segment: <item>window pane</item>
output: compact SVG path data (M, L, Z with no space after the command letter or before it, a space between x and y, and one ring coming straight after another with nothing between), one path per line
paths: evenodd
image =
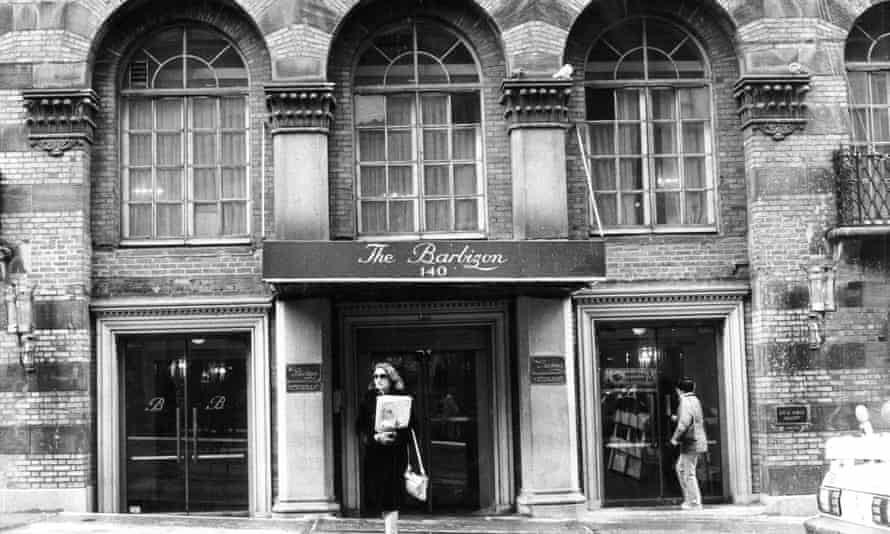
M411 201L394 201L389 203L389 232L403 232L414 231L414 203Z
M242 167L226 168L222 169L222 197L228 199L245 199L247 195L247 190L246 169Z
M686 205L685 224L707 224L706 201L706 192L686 192Z
M656 224L680 224L680 193L656 193Z
M703 188L707 186L706 176L705 159L704 157L688 157L684 159L685 170L686 186L690 188Z
M675 123L655 123L653 126L653 141L654 145L653 149L655 154L667 154L676 153Z
M448 160L448 134L447 130L424 130L423 134L424 146L424 160Z
M386 206L385 202L375 201L361 201L362 231L370 233L381 233L386 231Z
M854 105L863 105L868 103L867 78L868 74L864 72L859 72L851 71L847 73L851 100Z
M387 72L384 83L389 85L398 84L409 84L414 82L414 68L413 55L406 55L392 64Z
M412 172L413 168L410 166L394 166L389 168L389 194L396 195L410 196L414 195L413 179Z
M480 99L478 93L456 93L451 96L452 106L452 122L455 124L481 124Z
M183 74L183 63L181 59L175 59L164 65L164 67L157 71L155 75L153 88L168 89L173 88L180 89L185 88Z
M156 128L160 130L181 130L182 126L182 102L177 99L162 99L156 101Z
M443 166L438 166L426 165L424 168L424 193L427 195L450 195L449 178L449 168L447 165Z
M246 202L225 202L222 206L223 213L222 230L222 235L242 235L246 233Z
M622 204L622 219L621 223L625 225L640 225L644 223L644 216L642 198L642 194L621 194Z
M454 186L456 195L474 195L480 192L478 187L476 175L476 169L475 165L455 165L454 170Z
M616 99L617 120L639 120L639 90L620 90L615 92Z
M391 96L387 98L387 102L386 117L388 125L408 125L412 124L412 111L414 103L414 96L400 96Z
M388 131L388 161L409 161L413 159L412 142L412 135L410 131Z
M361 131L359 134L359 157L360 161L386 161L385 150L385 144L383 131L373 130L371 131Z
M585 93L586 107L586 116L587 120L613 120L616 118L615 111L615 90L611 89L591 88L587 88Z
M182 160L181 134L157 134L157 158L156 160L158 165L180 165Z
M682 124L683 138L683 153L705 153L705 123L694 123L686 122Z
M616 195L614 194L608 194L598 193L595 195L601 223L605 226L614 226L618 224L617 206Z
M152 105L150 100L144 99L133 99L129 101L129 108L128 125L130 130L148 130L152 128Z
M129 163L132 165L150 165L152 161L151 151L152 143L150 135L130 134L129 139Z
M378 167L362 166L360 169L360 196L364 197L375 196L382 196L386 194L385 167Z
M890 125L888 125L888 108L878 109L872 111L872 141L885 141L890 140Z
M151 205L129 205L129 237L133 238L144 237L151 237L152 233Z
M596 159L592 160L592 165L591 169L593 176L593 185L595 190L615 190L615 160L611 159Z
M706 74L705 64L700 51L697 47L691 40L687 40L672 56L681 78L705 78Z
M381 95L356 96L355 102L356 102L355 119L357 126L381 126L384 124L385 110L385 97Z
M853 137L854 141L865 142L868 138L867 109L853 109L852 116Z
M203 237L214 236L218 235L218 208L217 204L196 204L194 206L194 213L195 235Z
M178 200L182 200L182 172L180 169L166 170L157 170L157 199L163 201Z
M476 156L476 129L455 129L453 137L453 143L454 159L464 159L473 160Z
M213 129L217 127L217 100L206 98L197 98L192 100L193 127L197 129Z
M619 154L641 154L640 133L640 128L639 124L620 124L618 128L619 142Z
M358 66L355 72L355 85L379 85L383 83L383 78L385 70L390 61L384 57L376 48L372 46L366 50L359 61Z
M589 133L590 143L589 151L594 155L600 155L598 154L609 155L615 153L614 142L614 127L612 123L606 124L591 124L588 129Z
M644 79L644 72L643 55L642 50L637 50L625 56L619 65L615 74L615 79Z
M434 200L425 202L425 221L427 231L446 231L452 229L450 202L449 200Z
M449 77L443 66L435 59L425 54L417 54L419 80L418 83L432 84L437 83L448 83Z
M648 48L648 77L651 79L675 79L679 78L679 73L673 61L663 51Z
M675 94L673 90L654 90L651 92L652 112L652 119L670 119L672 120L676 118L676 111Z
M431 96L424 96L421 98L422 106L422 121L424 125L443 125L448 123L447 118L447 96L433 95Z
M871 104L878 105L886 105L888 101L887 96L888 87L887 84L887 72L874 72L869 74L869 76L871 83Z
M245 133L224 132L222 135L221 159L223 164L241 164L246 163L246 152Z
M446 62L446 67L451 77L451 83L470 83L479 81L478 69L475 60L467 47L462 43L457 46L448 54L442 59Z
M704 87L699 88L679 89L681 119L709 119L709 93L708 89Z
M216 132L212 133L195 133L193 137L193 163L196 165L216 165L218 162L216 148Z
M245 99L242 97L236 97L234 98L224 98L220 99L221 117L221 123L223 128L230 129L241 129L245 128Z
M228 48L213 64L220 87L235 87L240 86L245 88L248 84L248 74L240 55L232 48Z
M195 200L214 201L218 199L217 178L216 169L194 169L194 196Z
M680 187L680 183L677 160L674 158L655 158L655 173L656 187L659 189L675 189Z
M187 88L212 88L219 87L214 70L209 67L206 63L195 59L189 58L187 62Z
M157 208L158 222L157 220L158 232L158 237L179 237L183 236L182 225L182 204L159 204Z
M621 189L626 191L631 190L639 190L643 188L642 165L642 160L639 158L622 158L619 163L619 168L621 183Z
M150 201L153 199L152 178L151 171L147 169L143 170L130 169L129 174L129 200L134 201Z
M479 229L478 216L478 199L459 199L455 201L455 229L458 231L470 231Z

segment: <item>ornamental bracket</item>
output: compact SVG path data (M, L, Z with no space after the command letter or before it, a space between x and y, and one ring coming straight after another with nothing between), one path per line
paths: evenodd
M318 132L328 134L333 120L333 112L335 105L334 94L334 84L326 82L274 82L265 84L266 104L272 134L291 132Z
M741 120L743 130L750 127L778 141L782 140L796 131L803 129L807 122L805 96L811 87L811 79L809 74L801 73L789 74L751 74L741 77L734 86L734 94L739 106L737 111Z
M508 129L531 127L569 128L568 113L568 103L572 90L571 80L545 78L541 79L529 78L515 78L503 80L501 104L505 106L504 117L508 122Z
M24 105L26 112L26 124L28 128L28 137L31 147L47 151L51 156L61 156L65 151L75 148L85 148L92 143L96 125L95 120L98 109L98 97L92 89L81 88L69 89L33 89L23 91Z

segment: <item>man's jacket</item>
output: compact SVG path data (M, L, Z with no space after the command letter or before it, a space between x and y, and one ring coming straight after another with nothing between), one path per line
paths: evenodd
M707 451L707 440L704 423L702 407L698 397L692 392L680 394L677 418L677 425L673 437L679 444L682 453L701 453Z

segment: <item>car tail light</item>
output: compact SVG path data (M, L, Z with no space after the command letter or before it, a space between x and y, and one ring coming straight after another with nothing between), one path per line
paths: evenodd
M890 526L890 509L890 497L880 496L873 496L872 501L872 518L874 523L886 526Z
M841 515L841 509L840 502L841 490L836 488L828 487L820 487L818 497L818 504L819 510L823 513L839 516Z

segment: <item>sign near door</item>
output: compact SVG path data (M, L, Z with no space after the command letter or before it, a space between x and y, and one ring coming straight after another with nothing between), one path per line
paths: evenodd
M566 374L565 361L562 356L532 356L530 359L530 376L531 384L540 385L562 385L566 384Z
M288 393L301 392L318 392L322 390L321 385L321 364L286 364L286 390Z

